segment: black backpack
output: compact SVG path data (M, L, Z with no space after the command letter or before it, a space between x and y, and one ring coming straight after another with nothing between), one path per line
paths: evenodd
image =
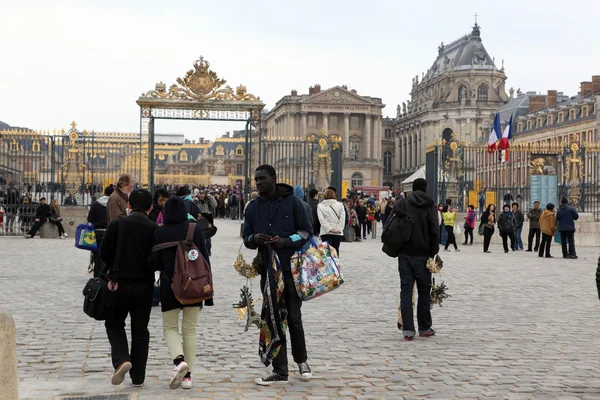
M381 240L383 244L382 251L391 257L396 258L403 247L409 243L413 225L413 220L403 208L402 204L392 214L384 226L382 231Z

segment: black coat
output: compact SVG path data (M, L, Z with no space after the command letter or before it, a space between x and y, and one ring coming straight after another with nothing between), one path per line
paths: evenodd
M43 219L47 218L51 216L51 209L49 205L47 204L42 204L37 208L35 218L39 219Z
M367 220L367 208L364 206L357 205L355 209L357 213L358 219L359 221L363 222Z
M152 242L152 246L169 242L177 242L185 240L188 228L190 222L187 219L187 209L182 199L178 197L173 197L168 200L163 213L164 225L160 226L154 233ZM183 305L176 299L171 287L174 271L176 252L177 246L158 251L152 253L152 266L154 270L161 271L160 284L161 311L164 312L184 307L201 306L202 302L195 304ZM205 240L202 228L198 225L196 225L193 241L208 263L210 263ZM212 305L208 300L206 305Z
M152 238L158 226L154 222L150 221L145 213L141 211L133 211L129 216L117 218L111 221L107 229L100 248L100 256L107 266L111 266L115 260L118 247L118 241L123 239L122 250L119 261L119 273L113 274L117 281L145 282L152 285L154 281L154 271L150 264L150 260L152 244ZM119 238L119 223L125 223L124 227L123 238Z
M87 221L94 225L94 229L106 229L108 225L107 221L106 202L104 205L97 200L92 203L87 217Z
M498 218L498 222L497 223L499 231L501 235L507 234L514 233L516 228L517 222L513 213L511 212L506 213L502 212Z
M440 234L438 214L437 208L432 198L422 191L414 191L409 193L405 199L398 200L394 205L393 213L397 213L401 207L413 221L412 230L410 240L403 248L399 250L400 255L411 257L433 257L439 252Z
M317 212L319 201L316 199L308 199L308 203L311 208L312 216L311 221L313 229L313 232L315 236L319 236L320 230L321 230L321 226L320 222L318 218L318 212Z

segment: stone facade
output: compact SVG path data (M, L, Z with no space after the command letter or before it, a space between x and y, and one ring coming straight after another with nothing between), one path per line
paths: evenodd
M382 110L385 106L380 98L359 95L355 90L350 90L345 86L338 86L322 91L320 85L309 88L309 93L300 95L294 90L288 95L279 100L271 111L265 115L263 125L266 137L285 139L303 138L311 134L321 134L322 130L328 135L338 135L342 138L343 160L343 169L342 180L348 183L348 187L360 185L381 185L383 181L383 162L384 125L391 130L391 124L382 118Z
M397 186L405 179L425 164L426 147L433 142L450 139L454 135L460 141L473 142L481 140L487 135L483 126L509 98L505 92L506 77L503 64L500 69L495 65L495 60L489 55L482 43L479 26L475 24L471 33L447 45L441 44L438 49L438 56L430 69L419 78L418 74L413 80L410 101L397 106L397 115L393 124L395 136L392 182Z

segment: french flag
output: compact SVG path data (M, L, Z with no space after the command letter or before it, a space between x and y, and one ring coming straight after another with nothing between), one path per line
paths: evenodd
M503 151L503 154L501 156L501 161L504 162L508 161L509 157L509 152L508 150L510 146L510 141L513 137L512 132L512 114L502 134L498 147L500 151Z
M500 121L500 117L499 113L496 113L494 121L493 128L490 134L488 141L488 151L489 153L493 153L496 149L497 142L502 138L502 134Z

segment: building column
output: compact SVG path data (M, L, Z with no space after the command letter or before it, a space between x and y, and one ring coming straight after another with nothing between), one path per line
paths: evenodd
M380 159L379 148L380 145L379 140L379 135L378 126L379 116L377 115L373 115L373 131L372 135L373 139L372 152L372 157L375 161Z
M350 114L345 112L344 117L344 127L343 142L342 147L343 145L343 157L346 159L350 158L349 157L349 141L350 119Z
M371 153L371 123L372 121L371 114L366 114L365 117L364 137L365 139L365 160L371 159L372 158Z
M291 138L292 138L296 135L295 128L295 113L291 112L293 113L289 113L289 124L290 128L288 136Z
M301 114L301 118L300 133L303 139L306 138L307 132L307 112L302 112Z
M418 166L417 159L417 152L418 148L417 135L415 132L413 135L413 168Z
M401 150L400 145L400 140L399 133L398 133L394 135L395 148L394 153L394 164L393 171L392 175L397 175L397 172L400 168L400 154Z
M323 117L323 128L325 129L327 137L328 136L329 136L328 116L328 114L330 113L326 112L324 112L322 113Z

